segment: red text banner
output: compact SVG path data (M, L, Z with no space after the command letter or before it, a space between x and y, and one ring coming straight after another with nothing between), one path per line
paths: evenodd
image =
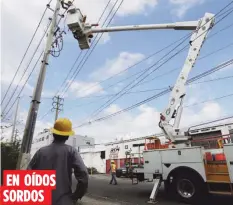
M56 189L56 174L55 170L4 170L3 177L3 186L1 186L0 199L0 204L3 205L52 205L51 196L52 190Z

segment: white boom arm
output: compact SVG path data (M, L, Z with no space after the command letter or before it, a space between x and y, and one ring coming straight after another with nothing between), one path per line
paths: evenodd
M93 26L97 26L97 24L90 24L86 23L86 16L82 15L81 11L73 6L71 6L67 13L67 24L69 28L72 32L75 39L77 39L79 43L80 49L89 49L90 47L91 38L93 37L92 33L115 32L124 31L147 30L164 29L187 30L194 30L190 40L190 48L185 63L173 88L170 98L168 107L165 110L161 115L159 126L163 131L167 139L171 140L173 142L187 141L189 138L182 133L178 129L182 112L182 105L183 99L185 95L185 85L187 81L190 72L195 63L209 30L211 29L214 23L214 15L210 13L206 13L204 17L197 21L179 22L167 24L160 24L138 25L122 26L99 28L92 28ZM171 119L176 119L173 125L170 124Z
M90 24L85 22L87 17L82 15L81 11L73 6L71 6L68 11L67 14L67 24L69 28L72 32L74 36L74 38L78 40L80 48L81 49L89 49L90 47L91 38L93 37L93 33L115 32L123 31L127 31L148 30L159 30L164 29L185 30L195 30L198 25L198 21L194 21L180 22L165 24L155 24L139 25L119 26L109 27L101 28L103 27L92 28L93 26L97 26L97 24Z
M191 45L186 59L183 67L173 88L172 91L167 108L161 114L160 121L159 125L165 134L165 136L173 142L179 142L186 141L190 138L184 134L180 132L179 127L182 111L182 105L186 90L185 85L187 81L190 72L194 65L199 54L201 48L206 38L209 31L214 24L214 14L206 13L204 17L198 21L199 23L194 33L192 34L190 42ZM171 119L174 119L174 123L172 126L170 123Z

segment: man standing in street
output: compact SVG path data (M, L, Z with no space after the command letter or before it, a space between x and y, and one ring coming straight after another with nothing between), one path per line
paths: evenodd
M50 130L53 134L54 139L53 143L47 146L40 148L35 154L29 164L27 169L32 170L56 170L56 190L53 190L52 195L52 205L73 205L77 200L82 198L85 194L87 190L88 186L88 174L87 169L84 163L77 150L73 147L69 145L65 144L69 137L74 135L74 131L72 129L72 124L70 120L65 118L61 118L56 121L53 128ZM72 170L74 170L74 174L76 179L78 183L76 189L74 193L72 193Z
M112 184L114 180L114 186L115 185L117 185L116 174L116 168L115 161L113 160L111 160L111 165L110 169L112 178L111 179L110 184Z

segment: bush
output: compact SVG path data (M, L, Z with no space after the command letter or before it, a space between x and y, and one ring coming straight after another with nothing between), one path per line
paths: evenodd
M1 183L2 185L3 175L3 171L6 170L15 170L16 168L18 158L20 150L20 142L18 141L16 141L12 143L1 142Z
M96 168L92 167L87 167L88 173L89 174L98 174L98 172Z

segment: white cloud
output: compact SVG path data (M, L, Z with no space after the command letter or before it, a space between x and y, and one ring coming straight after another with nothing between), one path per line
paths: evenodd
M112 59L107 59L104 65L100 68L96 69L96 71L91 74L91 78L98 80L100 80L105 79L114 75L124 70L138 62L144 58L144 55L140 53L133 53L125 52L121 52L116 58Z
M44 90L42 93L42 98L53 98L54 97L55 91Z
M180 18L181 18L185 15L187 11L193 7L195 7L195 6L203 4L205 0L169 0L171 4L175 6L175 7L172 11L174 14Z
M132 14L142 14L140 13L146 14L147 8L153 8L158 5L158 0L126 0L125 2L124 0L118 14L120 16L126 16ZM120 0L119 2L121 2Z
M75 95L77 97L83 97L98 93L104 93L104 91L101 85L96 83L97 82L90 82L78 81L74 81L71 85L69 89L69 91ZM71 81L68 81L68 83L71 83Z

